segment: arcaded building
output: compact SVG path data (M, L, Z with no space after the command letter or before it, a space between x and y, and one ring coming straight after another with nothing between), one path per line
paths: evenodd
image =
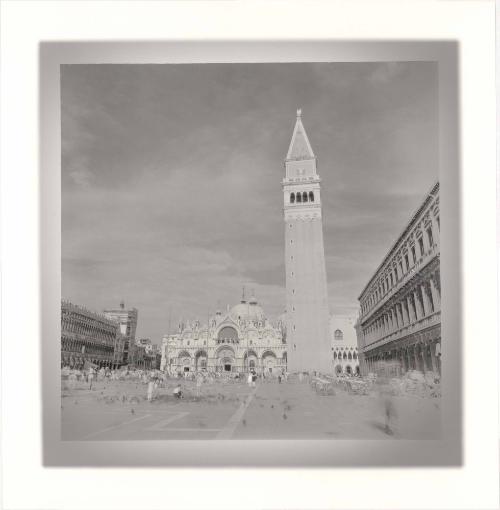
M120 333L118 323L98 313L91 311L84 307L62 300L61 305L61 366L67 366L71 368L80 369L84 368L86 362L102 367L118 368L122 363L121 355L124 339Z
M241 302L224 312L218 311L204 324L197 320L192 322L180 324L178 333L163 337L161 369L172 374L197 371L236 373L245 372L253 368L259 373L264 372L271 375L275 375L286 369L287 357L286 341L283 320L279 319L276 325L271 324L266 317L264 311L254 296L248 301L243 295Z
M364 374L371 372L380 372L389 375L400 375L409 370L440 373L441 369L441 306L439 185L438 181L428 193L425 198L364 288L359 297L360 315L356 327L361 369Z

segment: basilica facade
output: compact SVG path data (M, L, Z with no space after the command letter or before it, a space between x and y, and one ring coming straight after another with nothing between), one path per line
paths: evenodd
M177 333L163 336L161 369L172 374L199 371L234 373L245 372L254 368L256 372L274 375L287 368L286 332L283 318L278 319L277 324L271 324L254 296L247 301L244 295L239 303L223 312L219 310L203 326L199 320L180 324Z

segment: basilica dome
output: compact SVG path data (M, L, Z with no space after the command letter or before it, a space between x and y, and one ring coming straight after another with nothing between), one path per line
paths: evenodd
M265 317L262 307L258 305L257 301L253 298L248 303L243 301L236 305L232 307L230 313L234 321L242 320L259 321L264 321Z

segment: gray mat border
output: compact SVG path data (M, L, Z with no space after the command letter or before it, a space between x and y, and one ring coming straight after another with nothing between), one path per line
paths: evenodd
M456 41L247 41L196 42L176 41L140 42L61 42L40 43L40 228L42 289L41 384L43 444L42 459L43 466L90 467L229 467L404 467L457 466L462 464L463 440L462 392L461 259L460 244L461 230L459 138L458 71L459 46ZM60 383L61 213L61 143L59 65L64 64L103 63L198 63L221 62L322 62L414 61L438 61L439 73L439 101L441 246L443 369L443 439L431 441L375 440L257 440L201 441L197 440L61 442Z

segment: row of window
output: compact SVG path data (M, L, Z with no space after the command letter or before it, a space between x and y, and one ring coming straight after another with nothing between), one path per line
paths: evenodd
M89 346L77 341L65 339L62 339L61 344L62 351L67 352L75 352L91 354L108 354L113 352L113 347L104 345L100 346Z
M402 301L395 304L392 310L373 322L365 331L367 335L371 335L369 339L375 338L410 324L415 321L421 319L437 310L437 303L434 302L430 282L426 282L418 286Z
M355 360L357 359L357 355L355 352L351 354L350 352L348 353L344 352L343 354L334 352L333 357L335 359L339 359L350 360L354 359Z
M306 202L314 202L314 195L313 191L309 191L309 193L305 191L303 192L291 193L290 198L290 203L295 203L295 202L299 203Z
M102 339L110 341L113 341L116 336L116 328L102 328L97 326L91 325L84 323L76 322L63 318L61 322L62 330L78 334L95 337L97 339Z
M424 240L424 235L426 236L429 250L434 246L434 239L432 226L428 225L423 234L417 239L417 243L410 246L408 250L404 252L402 257L397 262L389 271L385 278L381 279L377 287L367 299L362 303L361 307L362 313L366 313L371 309L384 297L386 293L394 287L407 273L427 251ZM439 229L439 217L436 218ZM416 247L418 245L418 254Z

